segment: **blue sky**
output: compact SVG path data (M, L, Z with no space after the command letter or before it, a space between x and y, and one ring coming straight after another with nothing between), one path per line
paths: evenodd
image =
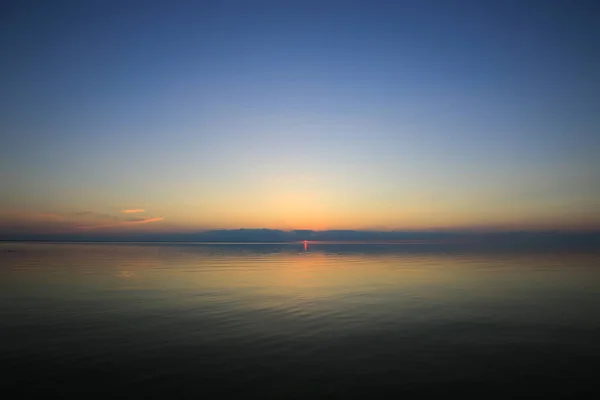
M182 230L249 227L320 229L383 229L459 227L600 227L600 80L598 6L589 1L276 1L161 2L151 1L38 1L5 3L2 23L1 114L2 219L13 226L46 227L43 215L121 215L122 209L143 208L151 224L136 224L136 228Z

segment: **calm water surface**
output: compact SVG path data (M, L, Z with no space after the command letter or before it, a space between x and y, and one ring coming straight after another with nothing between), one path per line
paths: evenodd
M467 394L489 397L543 395L564 398L600 394L600 385L595 383L600 366L600 253L591 251L483 250L437 245L339 245L257 244L121 244L1 243L0 250L0 354L3 386L24 395L55 395L72 398L90 395L191 398L204 396L278 398L336 398L408 395L412 398L434 395Z

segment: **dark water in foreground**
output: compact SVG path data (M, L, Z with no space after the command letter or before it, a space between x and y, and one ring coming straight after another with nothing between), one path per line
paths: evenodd
M105 396L223 398L227 396L267 398L363 398L404 395L409 398L458 394L489 398L497 396L593 397L600 394L600 383L594 382L600 371L600 254L587 251L487 251L440 245L309 245L306 251L302 245L113 244L34 244L4 243L0 245L0 380L4 390L13 389L18 395Z

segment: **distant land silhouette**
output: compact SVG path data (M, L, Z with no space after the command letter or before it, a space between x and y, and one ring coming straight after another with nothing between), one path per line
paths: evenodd
M323 231L303 230L294 230L288 231L272 229L224 229L198 232L172 233L105 233L91 232L67 234L34 234L30 233L20 234L0 233L0 240L7 241L114 241L133 242L138 241L161 242L201 242L216 243L220 242L249 243L257 242L268 243L285 243L302 241L319 242L348 242L387 243L391 242L425 244L462 244L485 245L529 245L552 246L581 246L586 247L600 246L600 232L523 231L483 232L459 231L378 231L356 230L327 230Z

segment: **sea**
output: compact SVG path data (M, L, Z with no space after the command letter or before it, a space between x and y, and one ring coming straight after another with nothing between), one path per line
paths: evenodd
M456 244L422 243L84 243L2 242L0 248L0 379L5 398L213 398L341 399L352 398L532 398L600 398L600 284L600 249L479 247Z

